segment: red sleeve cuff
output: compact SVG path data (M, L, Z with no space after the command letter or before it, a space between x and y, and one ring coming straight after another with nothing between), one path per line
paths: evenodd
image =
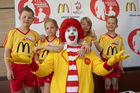
M109 66L107 63L107 61L105 61L104 65L103 65L106 70L108 71L112 69L112 66Z
M31 70L34 72L36 72L39 68L38 64L36 63L34 59L33 59L31 64L30 65Z

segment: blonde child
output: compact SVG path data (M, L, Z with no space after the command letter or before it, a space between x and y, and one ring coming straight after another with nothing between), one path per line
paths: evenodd
M32 24L34 17L34 13L30 8L26 6L27 7L25 7L21 9L19 19L21 23L21 26L18 28L13 29L8 32L7 37L6 37L4 42L3 45L5 47L4 56L5 63L7 71L7 77L9 81L10 79L10 83L11 91L13 93L22 93L23 83L25 87L25 93L33 93L33 87L37 86L36 85L36 77L31 71L29 65L27 65L27 63L32 61L33 54L33 50L35 46L35 45L39 38L39 34L34 31L30 29L30 25ZM26 63L21 63L24 62Z
M49 50L54 51L56 50L54 49L55 50L50 50L54 48L49 49L47 48L47 50L46 51L45 46L48 47L46 46L50 47L48 46L56 46L56 45L60 44L60 42L59 38L56 37L56 32L58 29L58 27L57 22L53 19L48 17L48 19L47 17L44 24L45 30L45 31L47 35L45 42L41 42L39 39L37 47L38 46L37 48L36 46L35 53L35 59L39 64L43 64L42 63L46 57L49 52ZM37 79L38 83L39 88L40 86L41 92L42 93L51 93L49 92L50 90L50 85L52 74L49 74L51 75L41 78L38 77ZM38 51L36 53L36 50L40 50Z
M81 18L80 22L81 26L84 31L84 39L87 43L88 41L91 47L92 45L92 41L95 42L94 40L97 38L95 34L95 32L92 28L92 22L90 18L88 17L85 17Z
M92 20L91 22L90 18L86 17L82 17L84 18L81 18L80 22L81 26L84 31L84 39L87 41L91 42L92 40L92 36L91 38L92 34Z
M118 26L118 21L116 17L114 16L108 16L106 20L106 27L108 31L107 33L103 34L100 38L98 42L97 43L97 38L94 38L95 43L94 41L94 43L97 49L100 53L100 55L103 61L106 61L114 55L121 51L122 50L124 50L124 47L122 37L115 32L115 30ZM113 66L114 70L113 72L103 77L105 80L105 93L111 93L111 90L112 92L113 93L118 93L118 79L120 76L120 69L123 72L122 62L118 62ZM112 91L111 89L111 83L112 84Z

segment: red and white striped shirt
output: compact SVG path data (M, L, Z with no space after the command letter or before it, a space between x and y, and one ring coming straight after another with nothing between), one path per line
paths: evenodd
M78 93L79 86L78 73L76 64L77 52L81 47L82 46L71 46L67 45L67 50L69 62L69 67L67 79L66 86L66 93Z

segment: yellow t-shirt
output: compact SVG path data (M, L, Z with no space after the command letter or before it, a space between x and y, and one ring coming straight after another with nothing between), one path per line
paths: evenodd
M87 41L91 42L92 41L92 37L90 36L86 36L83 38Z
M51 46L55 46L59 44L60 44L60 42L59 38L55 37L57 38L55 38L51 41L50 41L46 38L45 42L42 42L38 41L38 46L46 46L50 45ZM38 52L39 56L39 61L40 63L43 62L47 55L48 55L49 51L44 49L43 49Z
M4 42L3 45L4 46L7 48L11 49L11 53L12 59L13 57L12 55L16 54L27 55L31 57L32 59L33 55L33 50L35 46L36 42L37 43L39 36L40 35L36 32L32 30L30 30L26 33L21 32L20 30L16 28L17 29L10 30L7 35L7 37L6 37ZM19 64L24 64L19 62L14 62L14 63Z
M103 34L100 38L99 40L99 44L103 49L102 54L103 52L102 56L103 58L108 59L113 55L116 54L122 50L124 50L124 47L122 37L120 35L116 34L116 36L112 37L106 33L107 34Z

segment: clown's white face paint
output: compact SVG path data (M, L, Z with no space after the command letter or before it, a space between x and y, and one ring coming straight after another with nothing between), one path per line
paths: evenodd
M68 27L65 33L66 44L69 45L77 45L78 35L78 33L77 28L73 27L69 27L69 29Z

